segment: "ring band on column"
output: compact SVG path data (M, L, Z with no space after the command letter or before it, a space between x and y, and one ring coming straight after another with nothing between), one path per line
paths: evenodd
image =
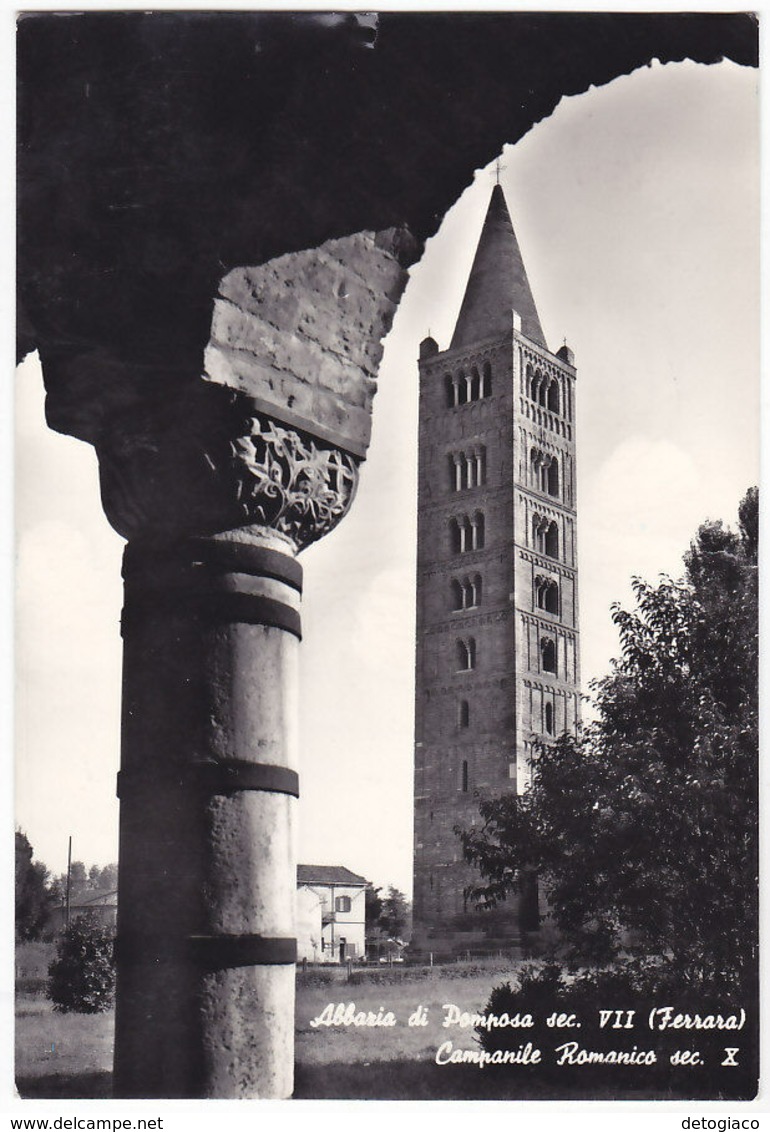
M302 640L301 618L299 610L275 598L260 594L222 591L203 593L183 588L168 590L145 590L128 593L128 585L121 621L122 633L145 617L180 616L222 623L228 622L261 625L286 631Z
M225 572L244 573L281 581L301 593L303 578L302 566L294 557L271 548L213 539L191 538L175 546L164 548L147 548L137 543L127 543L123 558L123 577L132 583L140 585L146 580L152 585L159 577L173 572L184 575L203 572L212 575Z
M207 970L219 970L247 966L291 965L296 963L297 943L294 937L267 937L253 933L234 935L223 934L180 936L153 936L134 931L124 931L115 940L116 956L121 963L127 965L189 962Z
M297 772L287 767L278 765L230 759L217 761L181 763L175 762L162 768L127 770L120 770L117 777L117 797L124 797L133 792L152 791L160 787L174 786L185 787L193 786L212 794L228 794L241 791L255 791L287 794L299 798L299 780Z

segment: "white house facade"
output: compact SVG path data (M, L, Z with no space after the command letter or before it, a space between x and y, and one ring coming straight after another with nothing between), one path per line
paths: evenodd
M297 873L297 960L319 963L340 963L365 957L365 897L366 879L341 866L298 865Z

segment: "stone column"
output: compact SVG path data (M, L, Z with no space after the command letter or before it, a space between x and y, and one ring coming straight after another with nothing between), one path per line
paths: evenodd
M165 551L129 544L125 556L123 752L118 791L121 799L118 955L120 980L116 1026L116 1096L290 1096L293 1068L295 807L298 794L297 658L300 630L299 604L302 572L286 540L254 526L210 538L191 539Z
M172 404L146 404L127 409L103 429L98 445L103 503L109 520L128 540L125 557L123 713L117 961L115 1094L122 1097L288 1097L293 1089L296 863L294 844L299 777L297 681L302 571L295 555L338 524L353 500L369 434L370 408L382 336L406 276L395 257L370 235L332 244L261 268L233 273L222 285L206 359L207 373ZM357 287L371 338L333 336L351 309L345 302ZM377 267L386 293L363 285L362 272ZM313 303L312 336L301 332Z

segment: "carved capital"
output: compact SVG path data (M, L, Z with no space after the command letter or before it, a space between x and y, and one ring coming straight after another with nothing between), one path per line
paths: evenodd
M249 522L268 526L288 536L299 549L318 539L334 528L350 507L358 485L358 461L354 456L280 424L256 412L250 419L248 432L232 441L234 468L238 483L238 498Z
M327 533L340 521L352 503L358 483L358 458L338 447L280 423L255 408L248 396L213 386L195 387L174 416L167 408L147 407L122 416L112 429L106 429L97 445L103 506L110 522L121 535L164 543L192 535L209 534L245 526L262 526L281 534L299 551Z

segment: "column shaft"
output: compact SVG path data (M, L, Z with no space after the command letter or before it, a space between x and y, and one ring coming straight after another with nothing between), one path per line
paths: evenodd
M293 1054L296 868L294 824L297 791L297 676L301 569L282 537L246 528L220 536L190 539L162 551L129 543L124 563L126 594L124 613L123 740L119 792L121 801L115 1089L117 1097L286 1097L293 1091Z

